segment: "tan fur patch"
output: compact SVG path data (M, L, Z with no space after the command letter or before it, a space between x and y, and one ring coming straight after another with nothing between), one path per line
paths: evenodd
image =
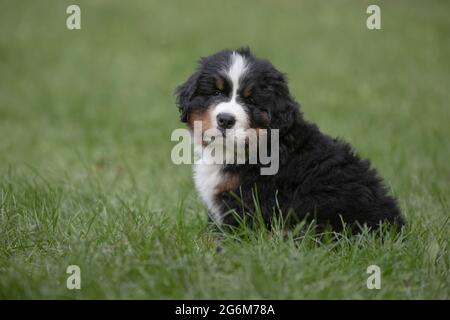
M193 130L195 121L201 121L202 123L202 131L204 132L212 127L211 116L211 108L208 108L206 111L202 112L191 112L188 116L187 122L190 129Z
M237 174L234 174L226 173L222 179L222 180L215 188L216 193L218 194L235 190L239 185L239 178Z
M252 88L251 86L247 86L244 90L243 93L243 97L246 98L250 97L250 96L252 93Z
M221 91L225 90L224 89L224 80L221 78L217 78L215 84L216 84L216 88Z
M253 127L254 131L255 129L258 137L259 137L261 133L260 131L261 129L265 129L269 128L270 124L270 118L268 113L266 112L261 112L261 117L263 121L261 122L263 122L261 127Z

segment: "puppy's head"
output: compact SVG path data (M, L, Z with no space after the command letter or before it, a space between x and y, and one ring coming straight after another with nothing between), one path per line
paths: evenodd
M224 50L205 58L201 58L195 71L188 80L176 89L177 104L181 114L181 121L186 122L192 130L195 121L201 121L203 131L213 128L224 132L230 129L245 130L250 128L257 129L282 129L291 126L299 109L290 96L285 76L273 67L270 62L256 58L248 48L234 50Z

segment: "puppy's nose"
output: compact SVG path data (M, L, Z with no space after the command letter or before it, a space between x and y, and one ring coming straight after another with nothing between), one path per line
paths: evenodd
M235 117L232 115L228 113L219 113L216 118L217 120L218 126L222 129L229 129L233 127L236 121Z

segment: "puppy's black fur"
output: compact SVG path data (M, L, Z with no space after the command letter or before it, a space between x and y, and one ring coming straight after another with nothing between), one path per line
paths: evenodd
M380 222L387 222L401 227L404 222L395 199L389 195L386 187L375 169L371 168L369 161L361 159L356 155L349 144L320 132L318 127L304 119L298 104L290 94L285 76L277 70L267 61L257 58L246 48L234 51L244 56L251 66L242 81L242 87L249 85L252 89L251 99L239 98L241 102L246 108L253 128L279 129L280 165L278 173L274 175L260 175L260 165L224 165L223 172L238 175L239 185L230 191L217 193L216 202L220 209L225 224L235 225L237 221L235 216L228 212L233 208L236 214L242 215L243 204L247 213L254 214L254 190L257 190L260 209L266 223L270 224L273 218L279 211L275 209L279 206L283 214L292 213L297 220L315 220L318 226L330 225L336 231L341 230L343 221L350 225L366 225L373 228L379 226ZM181 113L181 121L186 122L190 113L205 110L211 105L227 99L226 91L230 88L224 88L225 94L217 94L211 84L226 64L233 51L224 50L209 57L201 59L197 70L184 84L177 88L177 103Z

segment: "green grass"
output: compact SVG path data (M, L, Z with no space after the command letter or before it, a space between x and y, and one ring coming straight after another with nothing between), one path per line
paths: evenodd
M365 26L367 1L281 1L275 5L270 1L40 1L1 1L0 25L0 298L327 298L448 299L450 295L449 217L450 191L450 90L450 4L446 1L375 1L382 9L382 31L368 31ZM409 225L401 238L388 237L384 242L370 234L319 243L308 237L296 240L258 230L238 240L228 237L223 242L224 251L216 254L214 237L206 228L205 209L194 191L190 166L175 166L170 160L170 132L180 126L172 92L192 71L199 56L248 44L258 56L266 57L289 75L291 91L300 103L307 118L319 124L323 131L351 142L361 155L371 159L398 198ZM82 7L82 31L70 31L65 28L66 6L75 2ZM67 290L65 268L72 263L81 267L82 290ZM366 268L373 263L382 268L382 290L366 289Z

